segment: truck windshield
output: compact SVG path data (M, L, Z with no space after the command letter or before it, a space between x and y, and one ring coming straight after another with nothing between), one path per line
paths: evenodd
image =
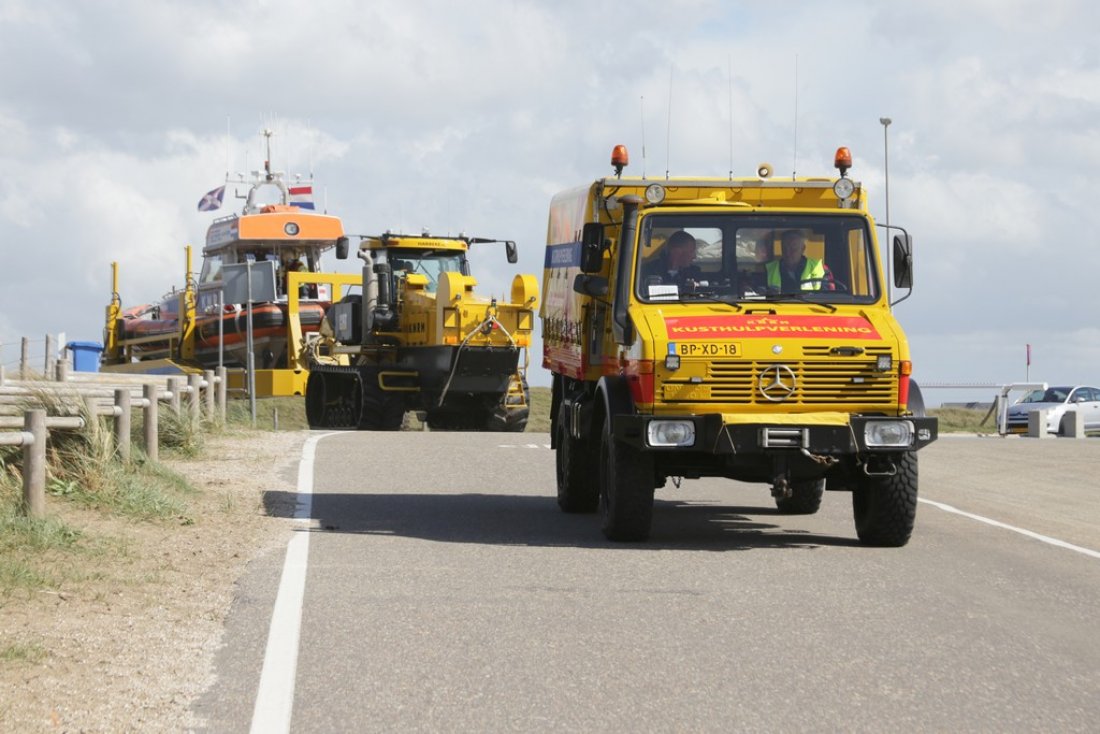
M400 277L412 273L418 273L426 276L428 280L427 292L436 292L440 272L464 272L462 255L453 251L440 251L413 249L394 249L389 252L389 259L394 277Z
M772 301L796 300L824 303L871 303L878 299L879 288L875 256L866 218L854 214L778 215L729 213L701 214L661 214L644 215L639 226L639 242L635 281L635 297L644 302L698 300L700 294L727 301L765 300Z

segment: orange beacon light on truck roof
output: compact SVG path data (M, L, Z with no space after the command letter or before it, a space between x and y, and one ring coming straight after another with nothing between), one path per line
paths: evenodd
M625 145L620 144L614 146L611 156L611 163L615 170L617 176L621 176L622 169L629 164L629 155Z
M834 166L840 170L841 176L844 176L847 170L852 167L852 157L850 151L847 147L841 146L836 151L834 159Z

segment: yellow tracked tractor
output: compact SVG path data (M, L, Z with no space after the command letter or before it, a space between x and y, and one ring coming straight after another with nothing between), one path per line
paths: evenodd
M538 294L535 275L516 274L508 302L474 294L475 281L466 255L471 244L504 242L509 263L517 262L517 246L511 241L461 237L387 235L360 237L358 257L364 261L362 293L345 297L328 311L321 327L321 338L312 343L310 373L306 390L306 412L311 427L398 430L406 411L420 411L431 429L524 431L529 413L526 368ZM351 244L346 236L337 242L337 258L346 259Z

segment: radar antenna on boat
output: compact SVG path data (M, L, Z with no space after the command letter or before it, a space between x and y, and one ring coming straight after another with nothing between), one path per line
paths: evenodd
M272 185L280 191L280 199L277 203L288 206L290 202L288 186L284 180L284 173L279 171L273 171L271 165L271 137L275 134L273 130L266 128L261 131L265 139L266 152L263 171L253 171L250 179L243 173L237 173L235 179L230 179L227 173L227 183L250 184L247 196L243 197L238 194L238 198L246 198L243 214L252 214L260 212L265 204L257 203L256 196L260 189Z

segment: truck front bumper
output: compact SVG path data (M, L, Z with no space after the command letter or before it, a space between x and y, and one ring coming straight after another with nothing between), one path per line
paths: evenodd
M757 415L733 414L677 415L619 415L614 418L613 429L616 439L642 450L666 452L689 451L717 455L761 454L784 450L804 450L816 455L841 457L874 452L894 453L919 450L938 438L938 420L933 417L858 416L841 413L806 413Z

